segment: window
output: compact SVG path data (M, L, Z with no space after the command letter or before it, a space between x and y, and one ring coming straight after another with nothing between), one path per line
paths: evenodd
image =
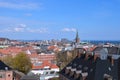
M10 74L7 76L10 77Z
M104 80L112 80L112 76L108 75L109 74L104 74Z
M73 77L74 76L74 72L72 70L70 73L70 77Z
M79 80L83 80L83 78L81 74L80 74L78 78Z
M0 78L5 78L5 74L0 74Z
M80 75L75 73L74 75L74 79L77 79L79 76Z
M84 67L84 70L87 71L88 69L88 67Z
M59 72L56 72L56 75L59 75Z
M54 74L54 71L51 71L50 74Z
M78 68L82 68L82 65L79 65Z
M48 72L45 72L45 75L48 75Z
M94 69L90 69L90 72L94 71L92 70Z
M68 74L69 72L69 70L67 69L65 69L65 74Z
M73 64L74 68L77 64L75 63Z

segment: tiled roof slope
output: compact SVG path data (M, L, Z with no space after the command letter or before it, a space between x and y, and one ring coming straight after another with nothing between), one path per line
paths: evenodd
M59 67L54 64L48 61L44 61L40 64L42 65L37 65L36 67L33 63L32 68L33 69L42 69L47 66L48 66L52 69L57 68Z
M60 80L108 80L109 78L113 80L120 80L120 77L117 75L120 75L120 61L119 48L115 47L106 47L108 48L103 47L100 47L96 48L93 52L89 53L81 53L79 52L75 59L70 62L65 68L60 71Z

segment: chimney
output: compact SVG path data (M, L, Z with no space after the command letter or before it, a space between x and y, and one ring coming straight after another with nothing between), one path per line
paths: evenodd
M89 56L89 53L86 53L85 56L86 61L87 60Z
M111 63L113 67L114 64L114 60L111 56Z
M112 56L108 56L108 58L107 58L110 62L113 67L114 64L114 58Z
M77 53L77 54L78 59L81 55L81 53Z
M94 61L96 61L96 60L100 55L101 54L95 53L94 56Z
M85 54L86 53L84 49L83 48L79 48L78 50L77 48L77 56L80 57L82 55L80 54Z
M65 69L65 74L68 74L69 73L69 69Z
M81 80L86 80L86 78L88 75L88 73L86 72L82 73L81 72L83 79Z
M78 48L77 53L77 54L78 59L81 55L81 52Z

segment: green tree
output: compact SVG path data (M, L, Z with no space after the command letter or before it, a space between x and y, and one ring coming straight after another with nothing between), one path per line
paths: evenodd
M6 64L11 67L12 67L13 63L13 57L9 55L8 56L2 57L1 60Z
M76 57L76 50L72 50L72 51L67 52L69 51L67 51L56 53L56 57L57 63L61 70L63 68L71 61Z
M32 66L30 59L25 53L22 52L18 54L14 57L13 65L12 65L14 69L16 69L26 74L27 73L28 73Z

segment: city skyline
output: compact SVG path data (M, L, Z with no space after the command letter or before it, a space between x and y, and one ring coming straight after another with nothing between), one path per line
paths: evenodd
M119 36L120 32L119 30L120 28L120 23L119 25L120 17L120 1L118 0L91 0L93 1L87 0L75 0L77 1L71 0L19 0L21 1L15 0L0 0L0 11L1 9L0 18L0 37L6 37L11 39L15 39L34 40L42 40L47 39L45 40L53 39L57 39L66 38L72 40L75 38L76 34L76 30L78 30L80 39L83 40L120 40Z

